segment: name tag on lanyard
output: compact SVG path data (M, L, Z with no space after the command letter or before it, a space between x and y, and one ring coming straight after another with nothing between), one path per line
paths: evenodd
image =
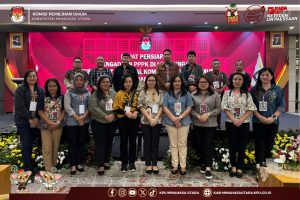
M80 95L81 103L81 105L79 105L79 114L81 114L81 115L85 113L85 105L83 103L83 97L84 99L83 95Z
M37 102L33 101L32 102L31 100L30 105L29 111L34 111L32 112L36 111L37 106Z
M113 109L113 101L114 100L110 99L106 102L106 111L112 111Z
M151 105L152 112L153 114L157 114L158 112L158 105L156 104L152 104L154 105Z
M182 110L181 107L181 103L180 102L176 102L175 104L174 102L174 109L177 116L179 116L180 115Z
M259 101L259 111L267 111L267 102L265 101Z
M131 112L131 107L129 106L125 106L125 112Z
M207 113L207 105L205 104L201 104L200 107L200 114L203 114Z
M221 87L220 86L219 81L214 81L213 83L213 87L217 89Z

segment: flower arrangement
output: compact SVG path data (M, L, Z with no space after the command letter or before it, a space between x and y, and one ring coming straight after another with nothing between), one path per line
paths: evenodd
M229 156L229 149L227 148L221 148L217 147L216 149L215 147L214 154L213 162L212 166L213 170L218 171L228 171L231 167Z
M278 163L279 162L280 162L284 163L285 168L295 170L299 170L300 168L300 134L292 136L287 136L289 135L285 134L282 136L278 134L277 134L275 138L275 144L274 144L272 152L275 159L279 159Z

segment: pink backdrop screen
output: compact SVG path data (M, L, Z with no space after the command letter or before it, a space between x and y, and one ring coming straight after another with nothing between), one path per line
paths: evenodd
M221 62L221 70L228 75L234 71L234 62L239 59L243 60L245 67L245 71L252 76L259 52L264 61L265 48L264 44L265 36L265 32L175 32L151 33L152 45L151 50L145 51L140 48L141 33L98 33L70 32L66 33L56 32L40 33L36 32L34 33L29 33L29 58L31 67L38 68L39 83L42 87L48 78L56 77L63 84L64 75L67 70L72 69L72 62L74 57L79 56L83 58L83 69L89 69L96 67L96 58L100 55L104 57L108 68L112 69L121 64L121 54L127 52L131 54L131 64L137 68L141 79L142 79L148 74L155 73L155 69L158 63L162 61L162 54L164 49L171 49L172 53L172 60L182 66L187 62L186 55L189 50L195 50L197 55L197 63L201 65L205 71L211 69L211 63L213 59L218 58Z

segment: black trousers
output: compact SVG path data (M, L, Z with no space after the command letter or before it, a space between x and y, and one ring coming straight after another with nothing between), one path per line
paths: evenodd
M34 162L32 158L32 153L33 145L40 134L40 133L39 129L35 128L31 128L29 124L17 124L17 130L20 135L20 138L22 150L22 160L23 158L24 167L22 167L26 170L29 170L35 173L35 170L33 164Z
M232 167L236 167L238 169L243 169L244 164L245 152L247 145L247 141L249 133L250 124L248 123L243 123L240 127L236 127L233 123L229 122L226 122L226 132L228 133L229 137L228 139L229 147L230 160Z
M115 134L116 128L116 122L106 123L101 123L95 120L93 120L91 124L92 129L95 140L95 151L96 159L98 166L104 166L104 163L109 163L112 149L112 145Z
M253 123L253 130L255 142L255 153L256 163L266 162L266 158L270 158L271 156L271 152L274 144L274 140L275 136L278 131L278 124L267 124L257 123Z
M88 134L89 123L86 124L82 126L67 126L68 139L69 147L69 157L70 165L73 166L81 164L83 161L83 154L85 141L86 137Z
M146 166L157 166L158 155L159 143L160 136L161 124L157 124L156 126L152 127L150 125L142 124L141 127L143 133L144 145L144 152L145 162Z
M213 158L214 147L213 142L214 144L214 139L216 131L216 127L202 127L196 126L194 125L195 136L197 147L197 151L200 158L200 165L204 164L205 166L210 167L212 166L212 162Z
M136 160L137 155L136 144L137 135L139 120L137 119L130 119L125 116L125 117L118 119L118 126L121 140L120 143L120 159L124 165L128 164L129 163L134 163ZM129 155L128 152L128 139L129 141Z

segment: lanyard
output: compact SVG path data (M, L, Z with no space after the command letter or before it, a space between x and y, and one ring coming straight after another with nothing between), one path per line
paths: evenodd
M264 99L267 94L270 90L269 90L262 96L263 98L263 102L264 100Z
M178 103L180 99L181 95L181 92L179 92L176 96L175 94L176 100L177 104Z
M83 106L84 96L82 93L80 96L81 103Z
M124 71L123 72L123 78L126 74L128 69L127 68L127 67L124 68L123 66Z
M205 104L206 96L206 94L201 95L203 96L202 98L201 96L202 104Z
M234 91L233 93L234 99L234 103L238 103L240 100L240 91Z
M33 89L34 90L30 89L31 93L31 97L32 101L36 101L37 97L37 91L33 91L35 90Z
M189 65L189 75L192 74L194 74L195 66L196 65L191 65L193 66Z
M218 73L219 71L218 75L215 75L214 70L213 73L212 72L214 80L219 80L219 78L221 74L221 72L219 70Z

